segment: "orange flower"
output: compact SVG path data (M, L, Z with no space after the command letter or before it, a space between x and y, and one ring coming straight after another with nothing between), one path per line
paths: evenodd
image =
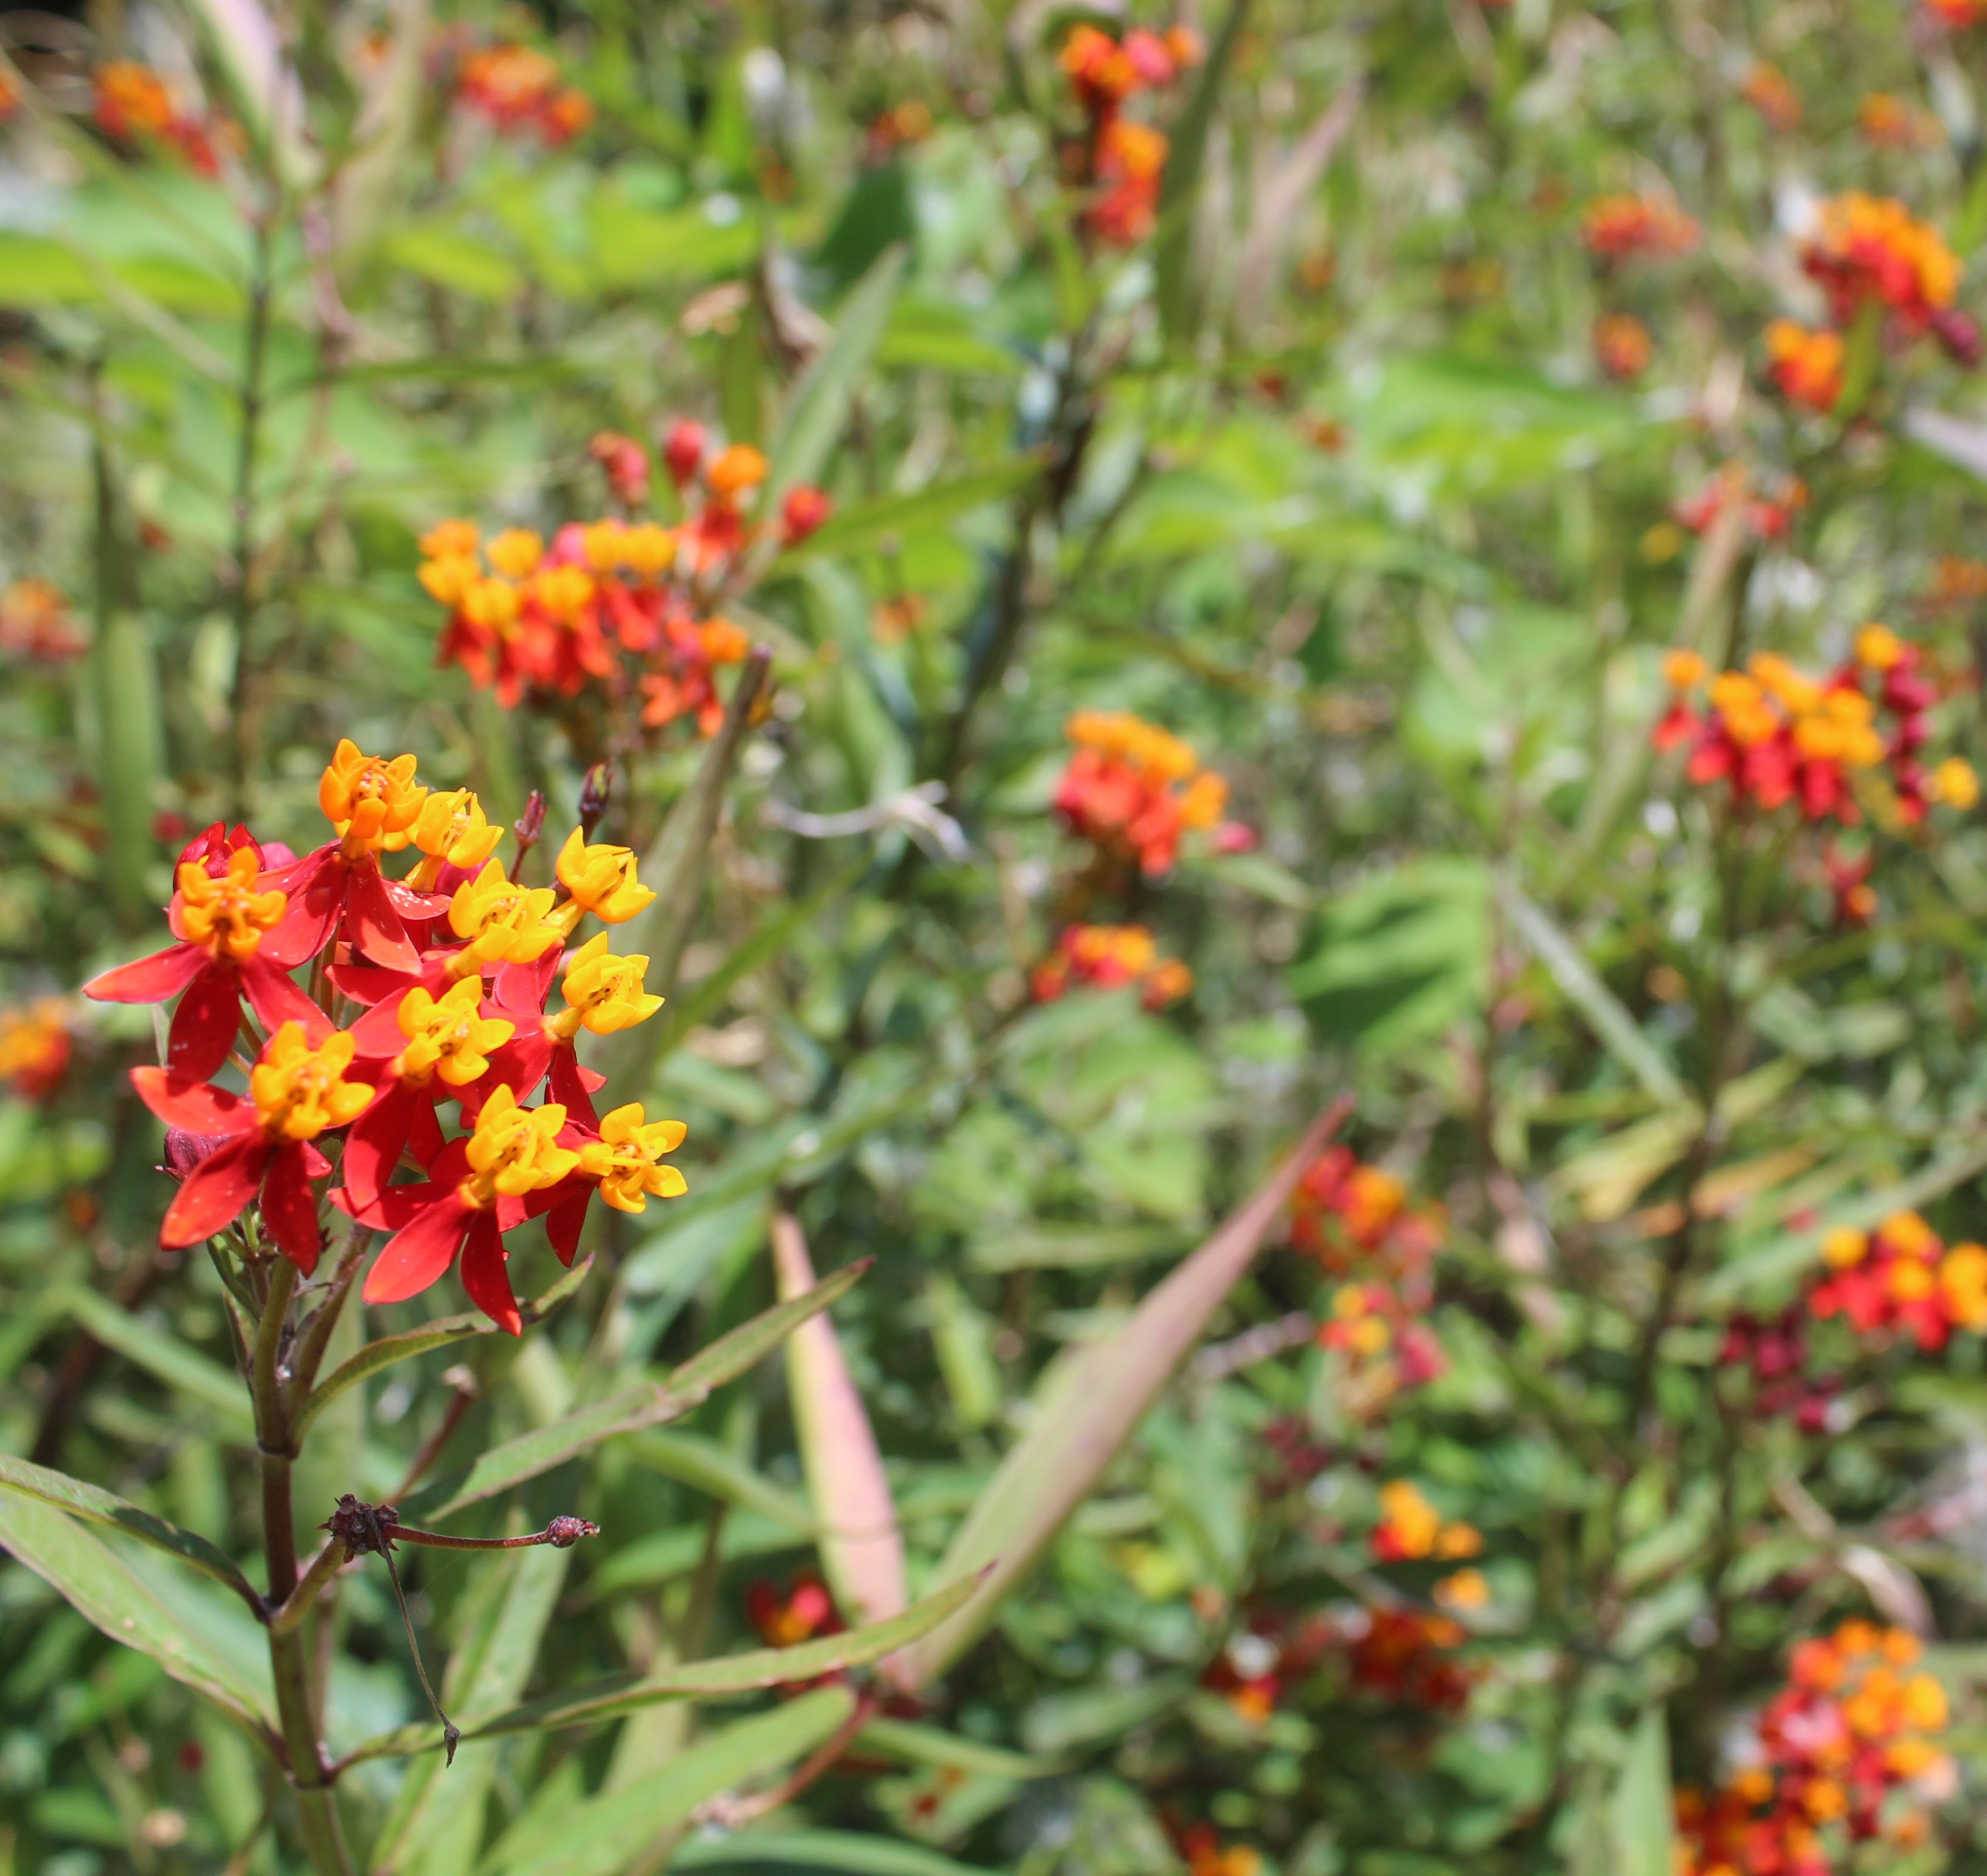
M1631 194L1597 197L1588 202L1582 214L1581 238L1591 253L1612 261L1641 255L1668 257L1688 252L1696 246L1701 236L1696 221L1671 201Z
M1639 377L1648 366L1653 353L1653 342L1646 326L1633 315L1611 312L1597 317L1593 329L1593 342L1596 358L1606 375L1620 382L1630 382Z
M1057 790L1054 807L1073 832L1095 844L1107 862L1134 860L1148 876L1164 873L1172 865L1182 834L1214 827L1226 806L1226 784L1216 773L1201 770L1195 751L1183 741L1128 713L1079 711L1070 718L1065 730L1077 748Z
M1829 292L1837 325L1849 326L1861 305L1874 302L1891 309L1911 332L1926 329L1935 314L1952 305L1962 273L1958 261L1934 228L1916 220L1897 200L1854 191L1825 201L1820 208L1816 228L1803 252L1803 266Z
M1749 70L1741 94L1773 130L1784 132L1796 127L1803 110L1800 94L1778 67L1766 62L1756 62Z
M1829 330L1811 331L1789 319L1781 319L1771 322L1765 334L1770 359L1768 376L1789 401L1824 413L1832 410L1840 396L1844 383L1846 346L1840 334Z

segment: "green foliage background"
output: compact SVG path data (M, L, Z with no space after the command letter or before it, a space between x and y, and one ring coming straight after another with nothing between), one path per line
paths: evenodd
M1031 1423L1053 1364L1102 1333L1258 1185L1331 1098L1357 1099L1350 1138L1452 1220L1433 1321L1449 1372L1371 1420L1348 1415L1308 1339L1231 1370L1189 1368L1057 1537L1041 1573L916 1712L879 1720L824 1780L751 1829L706 1823L712 1795L771 1781L829 1735L836 1689L655 1708L613 1723L367 1762L342 1786L373 1867L413 1876L725 1868L1143 1876L1177 1864L1178 1827L1199 1821L1260 1851L1274 1876L1652 1870L1666 1858L1672 1764L1714 1776L1733 1719L1779 1682L1787 1645L1847 1614L1923 1608L1962 1781L1930 1842L1855 1868L1976 1868L1986 1525L1978 1340L1860 1360L1837 1437L1749 1412L1721 1327L1734 1308L1777 1311L1813 1266L1821 1229L1925 1209L1950 1241L1986 1233L1987 1059L1979 1015L1987 838L1975 816L1879 838L1881 913L1840 933L1811 862L1763 825L1735 860L1757 916L1719 926L1720 847L1708 802L1648 752L1664 649L1837 659L1871 618L1969 664L1978 607L1928 612L1939 557L1977 548L1987 417L1976 383L1926 348L1884 359L1861 427L1794 417L1759 386L1766 321L1800 309L1789 224L1803 195L1893 192L1974 262L1987 46L1894 1L1240 5L1163 113L1175 149L1155 238L1127 251L1085 239L1057 147L1078 127L1054 55L1066 8L825 5L464 10L554 52L596 120L569 147L481 134L422 76L422 8L304 7L275 18L303 122L273 121L241 79L244 14L215 5L93 15L105 53L120 37L249 127L219 184L100 139L66 63L15 40L22 111L0 133L0 567L52 579L91 619L80 663L10 667L0 689L0 984L11 1004L157 943L174 844L154 832L245 814L263 838L312 845L332 744L413 751L427 781L572 820L583 775L550 718L506 712L437 667L439 609L415 578L418 535L437 520L547 531L603 511L589 439L602 428L653 441L688 414L770 455L777 485L818 479L836 504L731 615L773 648L777 700L747 743L648 1072L649 1108L685 1119L690 1195L590 1240L590 1280L541 1330L440 1350L341 1396L306 1458L305 1503L381 1496L474 1375L463 1456L663 1375L774 1300L768 1223L791 1208L819 1267L875 1264L832 1316L886 1469L914 1593L937 1589L946 1546ZM0 1105L0 1443L252 1550L245 1406L217 1278L157 1253L154 1123L123 1090L148 1013L93 1007L58 1095ZM777 1361L681 1424L620 1433L454 1521L521 1530L575 1510L604 1528L576 1552L422 1558L413 1598L451 1699L493 1707L754 1644L747 1588L816 1563L786 1372ZM281 1798L241 1734L146 1653L119 1648L27 1568L0 1568L0 1868L49 1876L302 1868L256 1834ZM1126 907L1197 980L1193 998L1148 1014L1126 994L1027 1002L1077 856L1049 805L1065 718L1129 708L1186 737L1230 780L1248 853L1195 850ZM1488 1543L1463 1717L1442 1722L1325 1680L1252 1730L1200 1683L1238 1621L1371 1597L1379 1480L1411 1476ZM424 1712L383 1584L340 1585L335 1746L420 1720ZM73 1567L140 1593L222 1684L254 1675L255 1625L207 1586L105 1537ZM1783 542L1690 541L1668 518L1728 458L1799 473L1809 508ZM1667 184L1704 224L1699 250L1659 268L1597 270L1578 238L1589 197ZM929 857L901 816L818 839L791 820L946 784L970 855ZM697 770L686 727L618 781L609 833L645 848ZM1208 1325L1216 1341L1327 1302L1301 1259L1272 1248ZM1742 1170L1682 1270L1643 1210ZM1648 323L1655 362L1633 386L1607 382L1588 343L1602 309ZM1293 1416L1331 1456L1306 1493L1265 1488L1270 1422ZM1935 113L1938 141L1874 150L1854 129L1864 92ZM1806 100L1776 133L1743 101L1756 60L1782 66ZM879 154L887 110L926 106L929 138ZM1977 691L1941 717L1954 747L1977 746ZM916 596L923 623L892 642L885 603ZM542 1249L512 1268L535 1293L558 1274ZM411 1328L420 1304L374 1312L369 1333Z

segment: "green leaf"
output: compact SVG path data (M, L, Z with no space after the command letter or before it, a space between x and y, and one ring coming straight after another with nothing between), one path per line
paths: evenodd
M1250 0L1233 0L1186 106L1170 129L1158 208L1159 231L1154 242L1155 294L1163 332L1170 343L1190 339L1199 322L1201 288L1193 268L1193 212L1209 132L1221 91L1250 9Z
M240 1378L93 1291L77 1289L66 1298L69 1314L100 1343L150 1374L167 1387L214 1411L219 1419L219 1430L238 1443L253 1443L254 1435L252 1411L245 1384Z
M711 1344L671 1374L667 1385L675 1393L707 1392L745 1372L781 1345L793 1330L844 1296L871 1267L874 1258L865 1258L838 1269L802 1294L791 1298L757 1315Z
M494 249L488 241L442 225L405 225L387 235L380 244L379 254L388 264L422 277L448 290L474 298L508 301L524 290L524 278L513 262Z
M868 1747L906 1762L954 1770L970 1774L1024 1780L1054 1775L1063 1769L1060 1761L1037 1755L1021 1753L953 1733L929 1724L878 1718L866 1723L859 1739Z
M1570 1001L1582 1013L1609 1051L1658 1103L1666 1106L1686 1100L1687 1092L1678 1076L1565 933L1510 882L1500 882L1500 893L1513 925Z
M855 1708L855 1696L847 1687L825 1687L731 1726L693 1746L643 1780L595 1796L572 1810L558 1845L528 1861L501 1862L492 1867L509 1876L619 1876L660 1837L688 1826L700 1807L718 1796L775 1773L826 1740L847 1722Z
M185 1618L139 1571L52 1504L16 1490L0 1493L0 1543L19 1562L44 1578L93 1625L110 1638L150 1656L170 1675L202 1694L251 1729L267 1733L271 1701L266 1680L251 1679Z
M27 309L93 302L102 297L98 285L87 268L59 241L49 238L13 232L0 233L0 305Z
M688 1432L650 1431L629 1436L626 1451L638 1465L731 1504L754 1511L811 1537L818 1529L813 1513L805 1501L747 1465L720 1442Z
M42 1501L83 1519L122 1530L134 1538L173 1554L240 1596L260 1618L261 1601L260 1596L225 1554L205 1538L129 1503L104 1489L23 1459L0 1453L0 1487Z
M933 484L913 494L883 496L854 504L835 515L828 523L792 552L795 555L842 556L877 548L889 542L914 539L977 509L1007 498L1031 485L1042 474L1043 461L1038 455L1030 454L967 472L948 481Z
M640 863L639 872L658 897L619 929L622 954L644 953L652 960L646 980L651 990L671 991L700 905L708 853L721 815L727 787L740 754L754 706L766 681L771 656L756 653L741 669L719 730L707 743L696 773ZM610 1039L599 1065L617 1098L639 1098L646 1088L663 1044L663 1031L652 1019Z
M880 339L902 282L907 259L905 248L893 245L879 258L845 301L834 336L811 362L784 408L768 453L771 467L766 501L770 511L794 485L818 481L845 427L851 401Z
M836 1872L838 1876L980 1876L980 1872L923 1846L870 1834L818 1830L800 1832L750 1831L685 1845L670 1861L672 1871L724 1869L740 1876L813 1876L814 1872Z
M805 1296L765 1311L707 1347L660 1385L649 1383L627 1388L485 1452L468 1469L410 1495L400 1507L406 1522L438 1520L538 1476L618 1434L641 1430L681 1416L700 1404L714 1388L737 1377L770 1353L794 1327L845 1294L869 1267L866 1260L838 1270Z
M1221 1303L1250 1266L1262 1240L1279 1219L1297 1181L1341 1123L1344 1110L1335 1105L1313 1124L1298 1146L1246 1203L1144 1299L1122 1327L1068 1357L1038 1388L1026 1432L1007 1456L948 1547L939 1573L950 1578L985 1568L986 1587L970 1606L892 1665L891 1679L907 1692L924 1685L967 1650L991 1622L1001 1603L1025 1581L1048 1546L1135 1432Z
M451 1711L487 1710L516 1702L527 1687L545 1631L564 1585L573 1552L542 1546L527 1552L508 1570L488 1572L478 1583L443 1682L443 1702ZM375 1869L423 1876L472 1868L482 1834L485 1803L498 1769L498 1753L487 1748L459 1753L454 1767L427 1756L412 1765L372 1854Z
M323 1379L297 1412L293 1424L294 1436L299 1439L316 1415L347 1390L396 1362L471 1337L503 1332L481 1313L467 1313L434 1320L413 1330L369 1342ZM595 1261L590 1254L575 1264L540 1297L524 1306L521 1312L525 1326L541 1321L577 1291Z
M646 1675L628 1673L544 1695L497 1715L458 1718L464 1740L596 1723L664 1702L723 1698L801 1683L877 1661L922 1637L967 1602L982 1580L977 1575L951 1582L891 1621L823 1638L787 1648L763 1649L662 1668ZM417 1723L377 1736L357 1749L353 1759L406 1756L433 1749L441 1743L433 1724Z
M970 315L955 305L914 299L907 295L898 301L875 354L878 365L888 368L938 369L957 373L1016 377L1024 369L1024 359L1017 351L984 335Z
M1672 1876L1674 1868L1675 1799L1672 1794L1665 1720L1660 1705L1645 1710L1631 1739L1612 1804L1614 1876Z

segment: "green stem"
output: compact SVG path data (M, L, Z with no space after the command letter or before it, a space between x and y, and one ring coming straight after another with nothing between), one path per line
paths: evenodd
M251 1385L261 1478L265 1549L270 1602L281 1612L295 1604L296 1618L281 1628L272 1618L269 1638L274 1692L291 1783L296 1796L301 1835L316 1876L353 1876L353 1867L343 1840L315 1716L318 1707L311 1681L310 1655L300 1620L317 1591L304 1596L299 1582L292 1502L292 1452L289 1409L280 1374L280 1355L298 1276L295 1266L279 1256L273 1264L252 1353Z

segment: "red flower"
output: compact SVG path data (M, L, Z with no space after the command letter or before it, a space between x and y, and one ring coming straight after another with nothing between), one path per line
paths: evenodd
M244 997L268 1028L294 1021L314 1044L331 1033L331 1021L292 980L287 973L315 947L309 930L289 920L288 895L267 885L262 851L241 827L228 835L218 822L184 851L168 920L180 942L147 957L101 973L83 987L83 994L97 1000L154 1004L180 995L170 1030L167 1068L175 1074L203 1081L224 1062L238 1031L240 1001Z
M333 1032L313 1051L301 1023L282 1024L260 1054L246 1099L193 1076L149 1066L132 1070L133 1083L149 1108L170 1126L221 1144L193 1163L164 1217L160 1243L170 1248L193 1245L224 1230L259 1196L263 1220L282 1253L307 1277L315 1268L321 1243L312 1181L329 1172L329 1163L312 1143L323 1132L349 1124L373 1098L370 1087L341 1078L355 1055L350 1034Z

